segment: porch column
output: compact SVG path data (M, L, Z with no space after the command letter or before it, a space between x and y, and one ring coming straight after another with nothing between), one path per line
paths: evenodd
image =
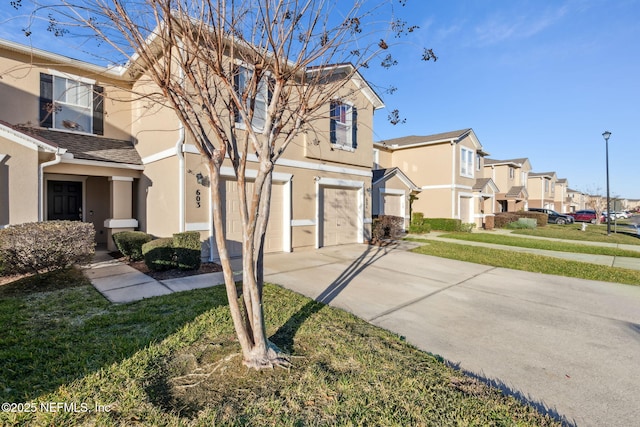
M122 231L133 231L138 225L138 221L132 217L132 188L133 178L129 177L113 176L109 178L110 198L110 218L105 220L104 225L107 230L107 241L108 249L112 251L117 250L112 238L113 234Z

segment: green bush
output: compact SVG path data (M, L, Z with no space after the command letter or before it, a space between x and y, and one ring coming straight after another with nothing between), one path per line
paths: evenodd
M152 241L152 236L146 233L139 231L124 231L113 234L112 238L116 246L120 252L131 260L135 261L143 259L142 246L146 243Z
M95 230L92 223L74 221L49 221L16 225L0 230L0 259L2 263L3 274L39 273L66 268L76 263L80 264L90 262L95 252Z
M494 222L495 228L506 228L509 223L515 222L519 219L518 215L512 212L501 212L495 214L494 218Z
M460 231L462 223L460 219L444 218L425 218L424 221L430 226L432 230L445 231L455 232L456 231Z
M535 218L519 218L517 221L507 224L506 228L511 229L532 229L536 228L537 222Z
M201 248L200 233L195 231L178 233L173 235L173 246L175 251L177 267L182 270L196 270L200 268L201 260Z
M528 211L520 211L515 213L521 218L530 218L535 219L538 227L545 227L548 223L548 214L542 212Z
M431 226L427 223L425 221L423 213L416 212L413 213L411 222L409 228L409 233L416 234L425 234L431 232Z
M175 254L173 246L173 238L160 238L143 244L141 249L144 259L144 261L148 268L155 271L159 271L171 269L176 267Z
M461 223L459 228L457 231L470 233L476 226L476 224L474 223Z

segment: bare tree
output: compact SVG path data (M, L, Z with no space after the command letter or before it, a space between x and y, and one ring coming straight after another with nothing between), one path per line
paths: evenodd
M127 63L131 73L138 73L153 82L157 92L143 95L173 109L209 166L215 236L233 320L245 365L259 369L289 362L266 337L262 302L264 240L269 216L273 166L298 135L312 130L320 110L364 67L376 64L388 67L396 63L389 50L399 39L416 29L395 17L395 8L404 6L406 0L355 1L349 2L325 0L200 0L143 0L139 1L115 0L61 0L53 6L36 5L36 12L47 16L50 31L63 36L70 32L92 37L116 50ZM241 299L236 288L225 238L221 201L221 168L226 158L232 165L237 184L243 235L243 266ZM247 158L251 153L257 156L257 174L251 187L246 184ZM351 64L341 76L334 77L335 64ZM422 60L437 59L430 49L421 51Z

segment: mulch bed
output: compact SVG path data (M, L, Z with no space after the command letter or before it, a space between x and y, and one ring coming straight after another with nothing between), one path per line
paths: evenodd
M111 252L110 255L114 258L157 280L165 280L190 276L217 272L221 272L222 268L219 264L207 262L208 263L202 263L198 270L186 270L174 269L162 271L153 271L148 268L144 261L130 261L119 252Z

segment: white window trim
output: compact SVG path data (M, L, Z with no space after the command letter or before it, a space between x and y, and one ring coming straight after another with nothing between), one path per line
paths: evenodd
M264 85L265 109L263 121L266 123L268 112L268 84ZM234 64L248 71L254 72L252 71L255 69L243 61L237 60L233 62ZM236 128L243 130L247 129L246 125L244 121L240 122L237 121L234 124ZM252 124L252 129L256 132L260 133L264 131L264 127L260 128L257 127ZM272 74L266 71L263 76L263 79L268 77ZM236 117L236 121L239 118L240 117Z
M474 151L466 147L462 146L460 148L460 176L470 178L474 178ZM463 153L468 151L470 158L470 162L465 162ZM463 170L463 165L467 166L466 167L467 171L466 174Z
M55 85L56 77L84 84L90 85L89 96L89 106L87 107L77 104L71 103L64 101L60 101L56 99L52 99L53 104L59 104L62 106L67 106L84 109L88 109L89 126L89 130L78 130L56 127L56 112L54 107L52 114L52 126L50 130L65 132L70 132L79 134L94 135L93 130L94 95L94 87L97 81L70 74L59 72L55 70L48 70L50 75L53 77L52 82L52 95L55 96Z
M340 98L335 98L330 102L334 102L349 106L349 113L347 119L348 127L347 138L349 144L345 145L334 143L331 144L332 148L335 149L351 152L355 152L356 149L353 148L353 135L352 137L353 129L353 113L354 103L344 100ZM331 114L331 106L330 108L330 120L334 120Z

